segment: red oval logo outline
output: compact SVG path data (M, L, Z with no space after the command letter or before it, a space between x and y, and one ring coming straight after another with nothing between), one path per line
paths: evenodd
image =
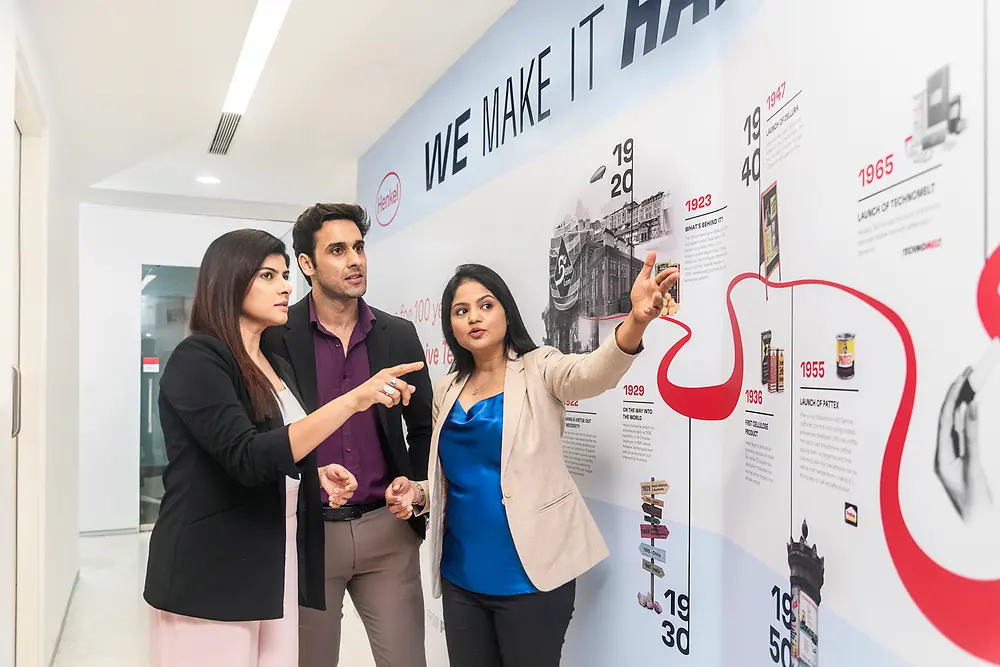
M376 218L380 226L386 227L392 223L398 213L401 199L401 180L399 176L396 172L392 171L385 175L380 184L376 196ZM395 189L390 191L383 196L383 188L390 177L395 177L396 183ZM382 222L382 214L390 209L393 209L392 215L387 222ZM383 207L383 199L388 200Z

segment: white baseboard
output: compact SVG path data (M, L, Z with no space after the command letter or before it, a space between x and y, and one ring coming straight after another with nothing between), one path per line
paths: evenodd
M121 529L97 531L85 531L80 533L80 537L96 537L109 536L128 535L137 534L139 531L135 528L124 528L126 529Z

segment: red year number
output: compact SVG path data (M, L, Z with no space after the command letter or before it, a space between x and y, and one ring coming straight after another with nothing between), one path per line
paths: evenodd
M644 396L644 385L624 385L625 396L631 396L640 397Z
M748 389L744 391L747 403L755 405L763 405L763 395L762 390Z
M579 407L579 401L566 401L565 404L568 407Z
M692 211L711 206L712 202L712 194L707 194L703 196L693 198L685 202L688 211Z
M873 163L867 165L860 170L858 175L861 180L862 187L876 182L889 175L893 172L893 154L891 153L884 158L882 158Z
M825 377L825 362L821 360L822 361L805 361L800 363L801 372L803 377L808 378L821 378Z
M768 109L775 107L783 98L785 93L786 82L782 82L775 90L770 93L767 99Z

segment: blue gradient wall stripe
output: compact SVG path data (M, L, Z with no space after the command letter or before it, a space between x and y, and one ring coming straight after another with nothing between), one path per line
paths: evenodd
M374 213L378 187L386 173L397 172L402 185L399 212L389 227L374 226L371 238L375 240L411 224L598 123L662 91L671 83L697 74L703 67L726 54L737 36L761 4L761 0L726 0L717 11L714 0L710 0L711 14L693 26L693 8L682 10L678 35L643 57L643 28L638 31L633 64L621 70L622 43L628 0L608 0L594 22L594 91L587 90L589 35L578 23L602 4L588 0L520 0L383 136L360 158L358 172L358 201ZM482 155L483 98L500 85L500 105L507 77L514 76L515 97L519 94L521 65L527 70L532 59L548 46L553 50L544 60L543 76L552 79L542 98L551 115L547 119L537 123L489 154ZM462 127L469 130L469 141L464 150L469 166L455 175L425 191L424 146L471 106L471 119ZM576 101L570 101L571 28L577 26ZM662 0L659 28L662 33L670 0ZM537 61L531 85L537 85Z

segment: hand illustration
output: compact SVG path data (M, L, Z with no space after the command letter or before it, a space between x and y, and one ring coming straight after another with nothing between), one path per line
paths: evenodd
M972 368L965 369L951 384L942 405L939 417L935 472L964 523L970 524L992 506L992 498L981 460L978 414L979 407L975 398L968 401L962 401L963 389Z

